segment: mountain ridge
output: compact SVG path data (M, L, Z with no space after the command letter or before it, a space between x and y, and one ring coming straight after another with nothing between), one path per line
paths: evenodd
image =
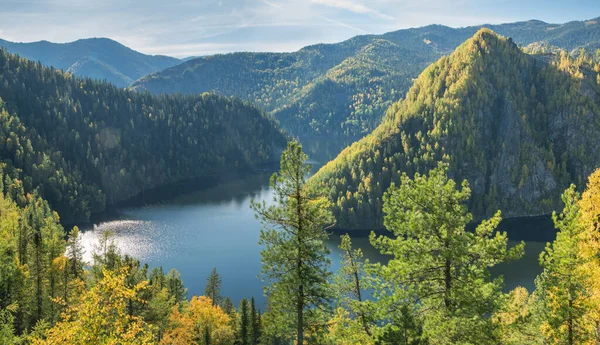
M90 77L110 82L119 87L127 87L135 80L150 73L178 64L182 60L162 55L147 55L136 51L112 39L101 37L94 37L63 43L53 43L45 40L27 43L17 42L12 42L0 39L0 46L9 52L34 61L39 61L46 66L70 72L77 76Z
M481 28L487 26L523 45L541 41L571 51L585 46L589 49L600 48L600 26L597 18L591 20L561 24L549 24L539 21L529 21L496 25L485 25L457 28L438 25L398 30L380 35L360 35L338 43L310 45L292 53L236 53L216 55L192 60L143 77L132 84L132 89L148 91L152 93L190 93L215 92L227 96L235 96L254 103L280 120L283 126L296 135L354 136L367 134L377 126L386 108L404 95L413 81L426 66L452 51ZM366 67L347 62L361 58L361 50L378 42L388 42L379 46L380 52L371 63L374 75L364 72ZM334 80L329 72L336 69L343 69L348 77L343 80ZM231 65L226 71L224 65Z
M154 188L194 179L210 177L225 171L252 170L261 164L271 162L285 144L286 136L269 116L248 104L213 94L154 96L119 88L112 84L90 78L80 78L0 50L0 169L7 177L0 185L0 190L11 196L19 205L24 206L23 195L38 192L60 214L65 225L89 221L90 214L101 212L109 205L114 205Z
M381 208L383 192L403 174L425 173L440 161L449 162L451 176L458 181L469 180L473 192L470 208L476 217L488 216L500 208L507 217L550 213L560 205L560 193L572 182L582 187L587 175L600 164L600 90L595 73L583 64L573 71L573 65L580 63L563 54L557 62L551 63L523 53L511 39L499 36L488 29L481 29L447 57L443 57L422 72L404 98L389 108L382 122L373 132L344 150L313 177L310 182L323 189L332 201L338 225L343 228L376 228L382 226Z

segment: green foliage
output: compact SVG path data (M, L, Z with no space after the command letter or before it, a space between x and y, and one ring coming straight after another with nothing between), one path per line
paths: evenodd
M500 213L480 223L474 232L466 231L466 225L473 219L466 206L471 194L470 186L465 180L459 189L454 181L447 178L447 166L441 164L426 176L417 173L413 180L403 174L400 187L392 186L384 196L385 227L393 233L394 237L371 235L371 243L383 254L393 256L387 265L374 264L370 269L382 280L374 290L380 314L393 319L404 314L393 312L407 306L413 309L423 327L423 335L433 344L488 344L495 342L496 332L489 316L498 307L497 301L501 299L502 278L491 279L489 269L498 264L522 255L524 243L508 250L506 233L499 233L495 229L500 221Z
M264 319L277 329L276 335L294 339L301 345L308 329L310 337L317 335L322 327L321 311L328 308L331 296L329 284L330 270L329 249L324 245L328 235L325 228L333 222L326 199L311 194L305 187L306 177L310 170L310 166L305 164L307 157L298 141L291 141L281 157L280 171L272 176L271 185L274 195L272 204L252 202L251 207L263 224L259 244L264 247L261 252L262 264L262 274L267 284L265 291L268 301L270 319Z
M142 191L186 180L216 175L225 170L251 169L271 160L273 156L284 144L284 137L269 118L255 109L241 102L206 94L197 96L154 96L123 90L106 83L85 79L80 79L0 51L0 97L5 101L0 103L0 155L5 174L4 191L21 206L25 205L24 193L31 193L36 187L39 192L61 216L63 224L89 220L90 214L135 196Z
M511 40L496 35L488 30L483 29L452 53L430 66L417 78L405 99L391 106L381 124L369 135L347 148L334 160L323 167L311 180L311 185L322 189L333 203L333 212L340 228L383 228L382 199L384 191L403 174L426 173L440 161L448 162L450 175L457 180L467 179L474 188L468 207L477 219L493 215L498 208L509 216L549 213L559 205L559 194L572 182L584 181L588 172L600 163L600 104L596 96L595 72L587 65L580 65L566 54L548 62L538 56L525 55Z

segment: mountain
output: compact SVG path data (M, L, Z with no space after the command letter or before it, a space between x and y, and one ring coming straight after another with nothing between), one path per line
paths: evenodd
M142 76L179 64L180 60L166 56L158 56L145 55L126 47L115 41L105 38L83 39L68 43L53 43L45 41L26 43L16 43L0 40L0 46L9 52L30 60L39 61L44 65L70 72L77 76L89 77L107 81L119 87L126 87Z
M425 27L401 30L380 35L364 35L336 44L321 44L306 47L294 53L237 53L211 56L190 60L178 65L142 78L131 86L137 90L147 90L153 93L182 93L189 94L213 91L228 96L236 96L256 104L279 119L282 125L296 135L351 136L364 135L375 129L389 105L403 97L415 78L426 67L444 55L451 53L455 48L484 26L454 28L438 25L431 25ZM541 45L557 46L569 50L600 48L600 19L556 25L534 20L500 25L484 25L499 33L511 38L520 45L528 45L536 42Z
M399 183L402 172L411 176L416 172L425 173L440 161L449 163L451 176L457 181L468 180L472 189L471 210L477 218L490 215L500 208L506 217L545 214L559 208L561 192L572 182L582 188L587 177L600 163L600 78L597 74L600 69L589 57L572 58L568 54L535 56L526 54L509 38L500 37L488 29L481 29L452 53L428 67L415 81L405 98L389 108L381 124L369 135L342 151L337 158L325 165L311 180L311 184L323 188L333 203L338 226L342 228L382 228L382 195L392 183Z
M60 214L64 223L87 221L92 213L101 211L108 205L113 205L150 189L192 179L216 176L228 171L249 170L276 159L287 139L272 119L255 108L240 101L209 94L193 96L154 96L121 89L111 84L88 78L79 78L5 52L0 50L0 159L4 173L9 176L0 184L5 193L21 204L25 205L22 195L37 190Z

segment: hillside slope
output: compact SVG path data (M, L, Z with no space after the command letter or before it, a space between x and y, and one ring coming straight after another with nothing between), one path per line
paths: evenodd
M105 207L132 197L145 190L189 179L205 177L233 170L250 169L277 158L278 153L285 145L286 138L271 119L252 106L215 95L181 96L154 96L120 89L108 83L78 78L25 59L0 51L0 160L4 165L4 172L11 176L1 186L10 195L16 196L38 188L41 195L58 211L65 223L88 220L91 213L102 211Z
M428 65L454 49L478 31L482 26L455 29L439 25L431 25L425 27L401 30L380 35L358 36L338 44L321 44L306 47L294 53L238 53L212 56L190 60L182 64L142 78L133 84L135 90L147 90L153 93L198 93L213 91L228 96L236 96L254 103L275 115L288 130L297 135L355 136L367 134L378 125L385 110L394 102L402 98L416 76ZM585 47L589 49L600 47L600 25L598 19L582 22L573 22L560 25L532 21L486 26L522 45L527 45L535 42L563 48L570 51Z
M0 40L0 47L5 49L9 52L30 60L39 61L44 65L70 72L77 76L88 77L107 81L119 87L126 87L142 76L179 64L181 60L166 56L153 56L143 54L126 47L115 41L104 38L83 39L68 43L53 43L45 41L26 43L17 43Z
M428 67L416 80L405 99L390 107L383 121L372 133L344 150L337 158L326 165L312 178L311 182L325 189L334 204L338 225L343 228L369 228L382 226L382 195L392 182L398 182L402 173L426 172L440 161L448 161L453 179L466 179L470 182L473 193L470 208L477 218L501 209L505 216L520 216L549 213L558 206L560 193L572 182L582 187L588 174L600 164L600 112L598 68L590 69L589 61L573 61L564 53L555 64L523 53L512 40L498 36L488 29L481 29L453 53Z

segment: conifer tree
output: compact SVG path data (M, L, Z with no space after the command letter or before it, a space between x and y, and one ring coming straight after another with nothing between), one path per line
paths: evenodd
M176 303L178 303L187 300L187 290L183 284L181 279L180 274L176 269L171 269L171 271L167 274L166 281L167 288L169 292L169 295L173 297Z
M494 217L479 224L474 232L466 231L466 225L473 220L466 206L471 194L468 183L464 180L459 190L454 181L448 178L446 165L440 163L436 169L431 170L428 176L415 174L414 180L403 174L400 187L393 186L386 192L384 200L385 226L395 237L371 235L371 243L384 254L393 256L387 265L376 265L372 271L381 278L375 293L383 315L395 315L406 305L415 309L415 313L423 324L423 332L430 342L437 344L479 344L496 342L493 325L488 315L494 312L502 294L502 278L491 280L489 268L497 264L522 255L523 244L508 251L506 234L495 230L501 219L499 211Z
M69 266L70 275L74 278L83 279L83 264L84 266L83 258L85 251L83 245L79 229L76 225L71 231L68 238L67 245L67 249L66 254L69 259Z
M249 311L248 300L244 298L240 301L239 314L240 321L239 325L238 334L238 345L249 345L250 325L250 318Z
M579 205L580 195L575 190L575 186L571 185L563 194L562 199L565 206L561 214L553 213L553 220L558 231L555 241L548 244L545 249L540 255L540 263L544 270L536 280L536 294L541 303L542 323L541 330L547 340L554 344L586 344L593 339L593 329L590 320L586 320L586 316L592 307L590 299L592 286L588 285L591 278L584 268L590 259L580 252L585 241L584 230L580 223L580 209Z
M324 243L328 236L325 229L334 222L327 200L305 189L306 179L311 167L305 164L307 157L299 143L291 140L281 157L280 171L272 176L270 185L274 192L274 204L252 202L251 207L263 224L259 244L264 247L261 252L262 262L262 274L267 284L265 289L270 309L271 325L275 324L285 336L291 336L295 327L295 339L298 344L303 344L307 327L314 329L323 324L319 320L321 310L328 308L331 292L327 281L331 275L330 268L329 251Z
M261 333L260 316L260 311L257 311L255 303L254 297L252 297L250 303L250 330L249 343L252 345L258 345L260 340Z
M222 282L222 280L215 267L213 269L207 278L207 282L205 290L205 296L209 297L212 301L214 306L221 304L221 297L220 293Z

